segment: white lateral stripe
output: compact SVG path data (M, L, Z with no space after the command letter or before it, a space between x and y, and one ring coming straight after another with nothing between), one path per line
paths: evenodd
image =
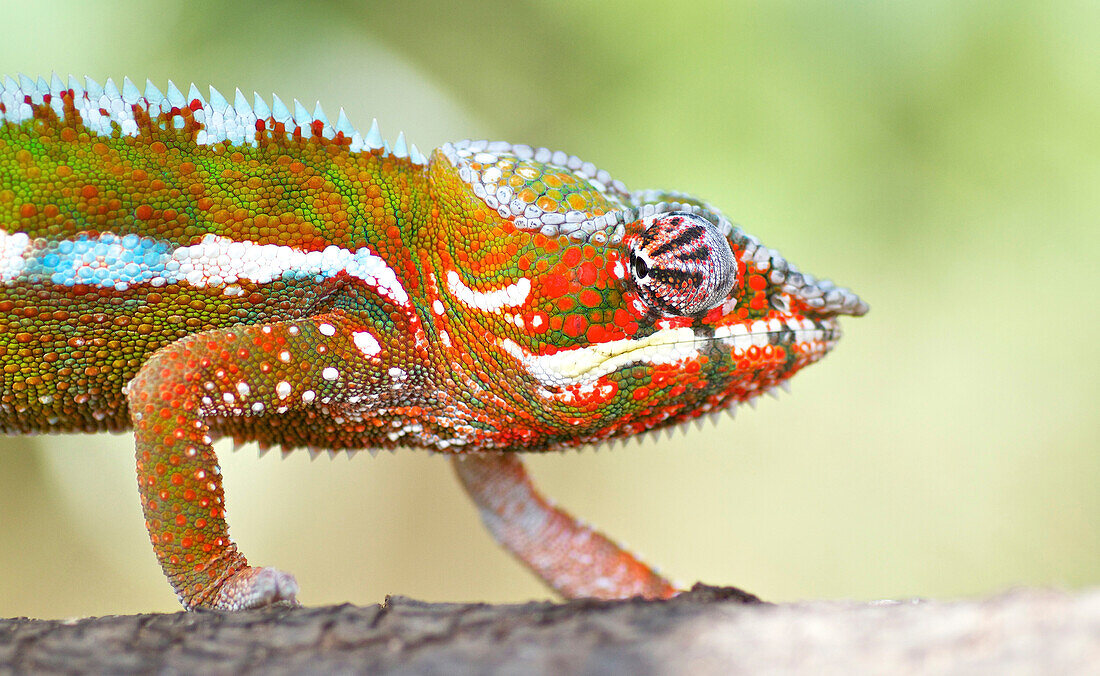
M477 308L487 312L497 312L506 307L518 307L525 303L530 293L532 286L529 278L522 278L510 285L487 292L483 292L471 289L463 282L456 271L447 271L447 286L453 296L469 307Z
M660 330L643 339L621 339L558 352L550 355L532 355L510 339L501 340L501 347L509 354L521 362L529 373L545 386L566 386L587 383L623 367L640 362L653 365L662 364L672 364L698 355L694 331L687 327Z
M260 283L267 283L287 276L300 278L313 276L332 277L343 271L372 285L382 294L401 304L406 304L409 298L393 271L384 261L364 246L354 252L332 245L320 251L303 252L288 246L237 241L214 235L206 235L199 244L177 249L172 254L172 261L179 266L172 270L172 263L168 263L168 271L176 279L185 279L194 286L218 285L244 280Z
M22 272L25 266L25 255L30 246L30 238L24 233L18 233L9 234L0 228L0 283L14 281Z
M135 284L163 285L184 282L196 287L225 286L226 295L237 295L241 289L231 286L241 280L261 284L280 279L329 278L343 272L367 282L381 295L403 305L409 304L409 297L393 270L367 247L352 251L332 245L320 251L302 251L288 246L241 241L214 235L205 235L198 244L171 249L171 243L131 235L120 236L110 233L53 242L37 239L32 242L25 233L7 234L0 230L0 283L42 280L65 286L81 284L124 290Z

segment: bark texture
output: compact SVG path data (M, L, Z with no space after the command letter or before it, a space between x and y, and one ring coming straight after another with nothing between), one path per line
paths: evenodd
M18 619L0 620L0 673L67 673L86 672L191 674L272 673L410 673L443 674L518 673L642 674L659 673L724 674L787 673L1094 673L1100 663L1100 590L1075 593L1027 590L974 601L829 602L771 605L737 589L700 586L672 601L581 601L508 605L426 603L392 596L381 606L360 607L276 608L234 614L209 612L107 617L60 621Z

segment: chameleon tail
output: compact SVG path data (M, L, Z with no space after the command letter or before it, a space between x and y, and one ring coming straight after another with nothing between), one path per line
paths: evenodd
M479 453L455 456L452 464L458 477L478 508L483 522L496 540L529 568L548 585L567 598L588 597L611 599L639 596L650 598L668 598L680 592L669 581L605 536L554 505L536 491L516 454Z

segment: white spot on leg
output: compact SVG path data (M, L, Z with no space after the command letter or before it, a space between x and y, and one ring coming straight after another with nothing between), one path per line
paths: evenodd
M339 373L337 369L332 367L326 367L322 372L322 377L326 380L331 381L335 381L339 377Z
M364 354L368 356L373 356L378 354L381 350L381 346L372 334L364 331L362 332L356 332L352 334L352 340L356 347Z
M292 388L290 384L286 381L280 381L276 387L276 393L279 399L284 399L288 397L292 392Z
M325 323L321 323L318 327L319 332L323 335L331 337L336 334L336 329L331 324Z

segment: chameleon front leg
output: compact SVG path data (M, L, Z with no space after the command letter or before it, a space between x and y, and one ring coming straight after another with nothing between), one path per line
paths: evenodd
M137 475L147 527L158 561L183 604L189 609L201 607L231 610L257 607L280 601L294 602L298 588L293 576L274 568L252 568L228 536L221 474L211 443L210 415L236 419L246 416L274 415L308 407L313 403L338 399L357 369L371 361L355 351L352 335L341 312L303 320L219 329L191 335L159 350L145 363L127 388L128 403L136 434Z
M613 599L640 596L648 598L669 598L680 591L657 572L602 534L551 503L537 492L518 457L513 453L472 453L453 457L453 466L462 484L478 507L482 521L496 540L530 569L549 586L567 598L587 597Z

